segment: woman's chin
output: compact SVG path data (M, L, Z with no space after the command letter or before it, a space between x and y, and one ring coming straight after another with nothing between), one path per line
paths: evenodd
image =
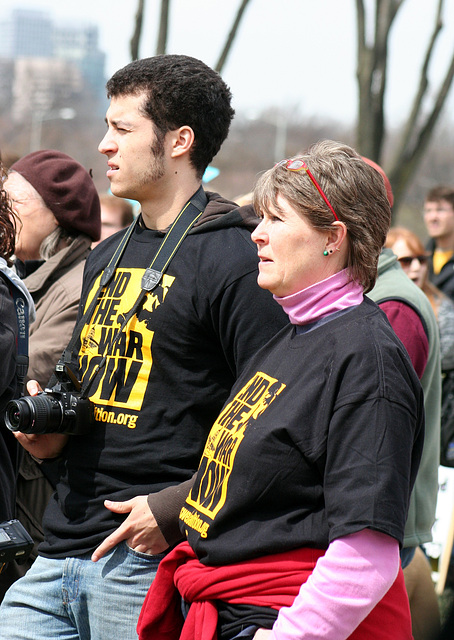
M270 278L268 278L259 273L258 277L257 278L257 283L260 288L267 290L273 293L273 284Z

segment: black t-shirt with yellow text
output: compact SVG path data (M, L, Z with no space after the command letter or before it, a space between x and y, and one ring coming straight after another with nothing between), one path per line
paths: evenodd
M146 495L187 480L197 468L206 438L212 423L226 399L235 380L252 354L288 321L269 293L257 287L257 252L247 229L230 222L228 212L224 222L207 223L187 236L157 288L146 296L146 300L127 324L124 334L111 346L113 338L140 291L141 278L162 242L163 234L137 225L113 278L96 307L91 321L82 332L78 361L80 377L90 376L104 353L108 353L105 364L95 378L89 394L94 406L95 423L89 435L71 437L60 464L60 481L44 517L45 540L40 547L40 554L50 557L77 555L93 549L125 519L108 511L102 504L105 499L124 501L138 495ZM122 231L99 245L87 259L82 293L81 314L97 290L101 273L108 263L119 241Z
M321 322L303 333L293 326L286 326L252 359L232 390L230 397L214 424L207 440L195 483L180 514L180 525L201 562L210 565L222 565L303 547L326 549L331 540L368 528L388 534L402 543L410 495L421 455L424 428L423 394L409 357L380 309L366 298L363 303L327 322Z

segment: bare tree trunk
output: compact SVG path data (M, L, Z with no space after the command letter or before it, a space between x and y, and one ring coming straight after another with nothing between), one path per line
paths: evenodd
M356 146L361 154L378 163L383 146L385 131L384 104L384 97L386 88L388 45L389 32L397 12L404 0L376 0L375 13L375 27L373 43L366 43L366 23L364 5L364 0L356 0L358 44L357 57L357 76L359 92L359 111Z
M156 50L156 55L162 54L166 54L169 23L170 0L161 0L161 8L159 28L157 45Z
M130 51L132 60L137 60L139 56L139 52L141 36L142 32L143 21L144 5L144 0L138 0L138 6L135 18L135 26L133 34L130 41Z
M244 13L250 0L242 0L241 4L238 10L234 21L221 54L217 63L215 66L215 70L219 73L222 73L224 66L233 44L234 40L236 36Z

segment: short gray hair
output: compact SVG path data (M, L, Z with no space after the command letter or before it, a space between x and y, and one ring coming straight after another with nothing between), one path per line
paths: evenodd
M48 260L60 250L59 246L63 240L68 246L80 235L76 232L70 232L64 229L60 226L57 226L49 235L44 238L40 246L39 252L42 260Z

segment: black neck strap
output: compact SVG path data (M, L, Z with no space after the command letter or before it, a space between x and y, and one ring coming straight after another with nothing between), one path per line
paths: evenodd
M109 351L119 338L130 319L136 312L146 294L154 290L161 280L164 272L175 255L188 232L202 214L207 204L207 197L201 186L180 212L165 235L159 248L142 278L140 292L130 311L125 316L121 326L108 346L99 363L95 368L89 380L82 385L82 396L87 398L90 387L99 371L105 364ZM61 357L57 367L62 368L66 365L70 365L74 348L83 328L91 318L96 306L100 301L108 284L112 279L130 238L138 221L136 218L122 239L107 266L102 273L99 287L89 306L78 323L70 342Z

